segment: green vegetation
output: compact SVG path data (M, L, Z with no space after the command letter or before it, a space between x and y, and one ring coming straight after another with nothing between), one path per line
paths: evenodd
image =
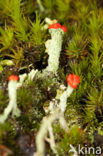
M45 24L45 19L46 17L57 20L58 22L67 27L67 31L64 36L62 49L60 59L60 63L57 75L54 77L51 76L44 79L36 77L32 82L19 88L17 94L17 100L18 106L21 110L21 116L18 118L14 118L10 115L6 123L0 125L0 143L12 150L14 156L21 156L26 155L24 148L21 145L19 141L15 142L15 138L17 141L22 136L29 136L28 147L29 149L32 145L35 152L35 140L36 134L40 126L40 122L45 115L44 106L48 104L56 95L56 92L59 87L58 82L65 85L66 83L66 76L70 73L77 74L80 76L81 82L77 89L72 94L68 99L68 103L65 115L66 120L70 129L69 133L65 133L59 126L60 125L54 123L53 128L58 151L61 156L67 156L70 148L70 143L77 147L79 143L82 146L86 145L95 147L96 146L100 146L103 150L103 140L98 143L98 137L102 138L103 134L102 129L103 131L103 6L102 1L94 0L95 1L89 0L42 0L41 3L43 11L37 1L29 0L0 0L0 72L0 115L9 102L7 87L7 80L9 75L14 74L20 74L27 73L34 69L43 70L47 65L48 56L45 52L45 41L50 39L48 31L42 29ZM50 154L50 156L54 156L48 144L46 144L46 153ZM95 144L96 140L98 144Z

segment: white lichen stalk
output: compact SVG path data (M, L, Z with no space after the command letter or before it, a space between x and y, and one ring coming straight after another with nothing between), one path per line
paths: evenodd
M54 138L52 125L49 125L48 131L49 133L49 137L51 138L46 138L45 140L49 143L51 148L54 154L55 153L57 156L58 154L56 148L55 138Z
M61 28L54 28L49 29L49 31L51 35L51 39L47 40L45 44L46 48L46 52L47 52L49 56L48 61L48 67L47 65L46 69L43 70L42 73L36 69L36 70L33 69L28 75L26 74L20 75L20 82L18 83L18 87L21 87L23 83L27 84L29 81L27 80L33 80L34 76L35 78L36 73L38 78L40 77L44 77L49 74L51 73L56 74L59 67L59 62L60 54L62 46L62 42L64 31L61 25ZM55 20L51 20L47 18L46 21L48 24L52 24L52 23L56 24L57 21ZM60 23L59 26L60 27Z
M31 73L26 74L26 73L19 75L20 80L19 81L17 85L17 88L20 88L23 84L28 85L29 83L29 82L33 81L34 78L38 71L37 69L35 70L33 69L29 72Z
M49 31L51 35L51 39L47 41L46 42L45 44L46 48L46 52L47 52L49 56L48 61L48 65L44 71L45 73L45 71L47 72L49 71L55 74L57 71L59 66L59 62L60 54L62 46L62 42L63 34L64 34L63 30L59 28L60 29L49 29Z
M68 85L67 89L62 93L61 94L59 97L60 102L58 103L57 104L58 95L56 96L55 100L51 101L50 104L48 111L50 112L50 115L44 118L43 119L41 124L40 129L37 135L36 140L37 149L37 153L34 154L34 156L44 156L45 148L45 140L48 141L53 152L54 153L58 156L58 154L56 150L56 146L54 137L52 127L52 123L56 120L58 119L61 127L62 128L67 132L68 132L68 127L65 119L64 116L65 108L66 110L67 99L71 94L73 90L69 85ZM49 131L49 138L47 138L47 135Z
M45 154L45 140L46 140L50 143L51 147L51 148L56 155L58 155L56 149L54 138L53 133L51 127L51 126L54 120L55 121L57 118L58 120L61 115L60 111L58 110L60 109L56 109L54 114L53 115L49 115L49 116L43 118L40 128L40 129L37 135L36 140L37 152L33 154L35 155L32 156L44 156ZM47 138L47 135L49 131L50 137L51 138Z
M60 97L60 99L59 108L60 108L62 113L64 113L66 109L67 104L67 100L69 96L70 96L73 91L73 88L68 85L67 90L66 88L66 92L65 90Z
M1 115L0 116L0 123L4 123L6 119L7 119L9 114L12 112L12 115L15 116L19 116L20 115L20 111L17 107L17 81L11 80L10 81L8 84L8 89L9 99L9 103L7 107L5 109L3 114Z
M55 98L56 99L54 99L51 101L50 101L48 109L48 112L53 113L54 113L55 109L55 107L61 108L60 109L61 111L64 115L65 109L66 111L67 101L68 97L70 96L74 89L68 85L67 89L64 85L60 85L60 89L58 91L57 89L57 94ZM60 102L59 103L57 102L59 99Z
M59 121L61 128L62 128L66 131L68 131L68 127L66 121L64 117L64 113L66 109L67 105L67 101L68 97L72 94L73 90L73 88L68 85L67 90L66 87L63 85L61 85L60 88L61 89L57 91L57 95L56 95L55 99L56 100L50 101L48 109L48 112L50 112L50 114L54 114L55 113L55 109L58 108L59 108L61 112L61 117L60 115ZM59 99L60 102L59 103L57 102ZM55 104L54 102L55 101Z

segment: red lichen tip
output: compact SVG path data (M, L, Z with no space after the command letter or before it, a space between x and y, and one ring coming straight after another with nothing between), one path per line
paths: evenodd
M61 28L61 24L60 23L57 23L49 25L49 29L57 29Z
M61 29L65 32L67 31L67 29L64 25L60 27L62 28Z
M67 83L74 89L76 89L78 84L80 83L80 77L77 75L69 74L67 77Z
M12 75L8 77L9 82L11 80L18 81L19 80L19 76L15 75Z
M64 26L63 26L59 23L54 23L56 24L49 25L49 29L59 29L59 28L63 30L65 33L67 30L68 29Z

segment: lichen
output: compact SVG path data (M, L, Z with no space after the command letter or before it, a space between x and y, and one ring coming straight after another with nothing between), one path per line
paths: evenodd
M44 72L46 71L50 71L54 73L56 73L58 69L59 65L59 59L62 46L62 41L63 35L64 33L62 29L50 29L49 31L51 35L51 39L48 40L48 42L47 40L45 44L46 48L46 52L47 52L49 56L48 61L48 65L44 71Z

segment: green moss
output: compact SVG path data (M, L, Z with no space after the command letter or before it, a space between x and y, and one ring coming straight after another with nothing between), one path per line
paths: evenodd
M0 112L3 112L4 108L6 107L8 103L8 99L6 94L4 94L4 93L1 89L0 91L0 104L1 108L0 106Z
M94 132L97 131L97 127L99 127L99 133L102 134L101 132L103 125L102 121L103 119L103 44L102 46L103 38L103 6L102 1L94 0L74 0L76 1L68 0L45 0L41 1L44 8L43 12L41 11L37 1L29 0L0 0L0 16L1 14L0 23L0 114L4 111L9 102L7 87L7 79L10 74L21 74L30 72L33 69L43 70L47 65L48 56L45 52L45 41L50 38L47 30L42 30L42 26L45 24L44 19L49 16L52 19L57 19L62 25L66 25L67 31L64 36L60 59L60 63L57 75L53 77L52 73L51 75L45 78L35 77L34 80L27 85L24 84L17 92L17 102L18 106L21 111L21 116L18 118L12 118L10 114L8 119L4 125L0 125L0 142L14 151L14 155L21 155L21 149L15 144L15 138L18 133L18 129L20 129L22 134L31 136L34 132L38 132L42 118L46 115L43 107L48 106L48 103L56 96L56 92L60 85L61 84L67 85L66 81L66 77L69 73L78 74L80 77L80 84L70 97L69 97L65 114L65 118L71 131L66 134L58 125L53 127L56 142L58 146L58 152L61 153L60 156L68 155L69 148L70 143L77 147L78 143L84 144L86 141L85 136L81 137L78 131L78 126L86 130L87 138L87 142L93 145ZM53 156L52 152L48 144L46 144L47 150L46 152ZM9 67L5 60L13 60L13 65Z

